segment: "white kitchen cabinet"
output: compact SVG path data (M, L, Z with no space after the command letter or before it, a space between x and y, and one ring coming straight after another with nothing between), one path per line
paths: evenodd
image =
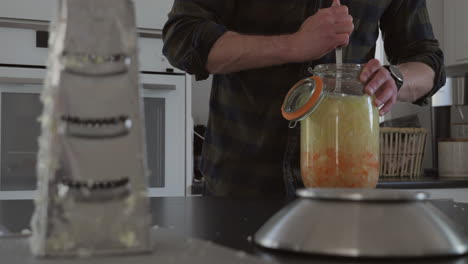
M446 65L451 66L463 64L468 64L468 16L466 13L468 9L468 1L464 0L451 0L449 1L444 1L444 9L445 47Z
M454 3L457 5L454 7L456 12L455 15L456 19L455 24L456 33L455 31L455 57L456 63L468 63L468 17L467 13L468 9L468 1L464 0L457 0ZM450 2L452 1L447 1Z
M57 5L59 0L1 0L0 5L0 19L20 19L27 20L50 21L55 17ZM167 15L172 7L173 0L134 0L137 16L137 28L161 30L167 19Z
M137 16L137 24L139 28L162 29L167 19L169 13L172 7L174 0L134 0L136 8ZM32 1L38 1L34 0Z

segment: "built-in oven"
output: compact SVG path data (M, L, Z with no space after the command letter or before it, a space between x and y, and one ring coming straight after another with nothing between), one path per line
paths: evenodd
M38 149L37 139L40 133L38 118L42 111L42 105L40 101L40 94L43 88L43 80L46 73L45 64L48 48L38 47L38 38L45 32L26 28L18 28L0 27L0 199L31 199L35 197L36 183L36 157ZM162 40L156 36L145 34L139 41L140 48L141 92L144 108L146 127L146 144L149 172L148 183L150 196L184 196L191 180L192 166L192 135L190 79L187 75L171 67L162 55Z

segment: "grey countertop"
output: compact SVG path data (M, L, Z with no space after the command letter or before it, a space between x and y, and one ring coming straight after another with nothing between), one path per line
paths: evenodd
M431 189L454 188L468 188L468 177L449 177L425 176L416 178L402 177L380 177L379 182L377 188L394 189Z
M169 263L170 255L182 251L186 248L182 243L189 242L193 239L197 240L197 246L207 245L202 243L208 241L216 246L211 249L217 252L205 257L194 256L193 261L185 260L176 263L204 263L230 263L264 263L279 264L284 263L303 264L333 263L337 264L358 263L395 263L468 264L468 258L408 259L394 259L390 260L378 259L348 259L319 256L290 254L282 252L275 252L261 248L253 244L250 239L260 226L276 212L290 201L282 199L241 199L202 197L182 197L178 198L151 198L151 212L153 219L153 224L162 230L169 231L170 235L165 234L159 235L154 254L143 257L125 257L127 263L143 264L148 263ZM0 201L0 224L15 234L28 227L29 219L32 213L33 205L32 201ZM20 238L0 239L0 260L14 259L15 261L4 262L14 264L37 263L48 264L53 262L38 261L30 256L25 245L25 238L18 240ZM468 204L455 203L449 200L430 202L459 225L464 233L468 235ZM121 263L122 259L115 262L115 258L106 258L111 263ZM74 262L66 261L66 263L81 263L86 261L78 260ZM96 258L86 263L97 263ZM18 245L19 249L12 248L12 245ZM222 257L216 261L215 255ZM159 251L164 251L159 255L155 255ZM64 264L58 260L54 262ZM17 251L8 251L7 248ZM231 253L225 252L227 248ZM105 260L99 263L107 263ZM174 249L170 245L175 245ZM12 253L18 251L16 255Z
M468 188L468 177L451 177L425 176L412 178L408 177L380 177L378 183L377 188L386 189L435 189L458 188ZM192 188L192 194L201 194L203 191L203 183L200 181L193 183Z

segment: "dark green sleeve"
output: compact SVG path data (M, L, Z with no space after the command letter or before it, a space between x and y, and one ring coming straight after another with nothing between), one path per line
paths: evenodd
M164 42L163 53L172 65L190 74L195 75L197 80L207 79L209 75L206 66L208 55L216 40L228 30L224 23L231 13L233 6L234 0L175 0L173 7L168 16L168 20L163 29L163 38Z
M439 42L435 39L428 13L425 0L392 0L381 20L380 26L383 33L384 45L390 63L395 64L399 64L409 62L419 62L424 63L431 67L435 73L434 85L432 90L426 95L414 102L414 104L425 105L428 103L428 99L438 91L445 83L444 56L442 51L439 46Z

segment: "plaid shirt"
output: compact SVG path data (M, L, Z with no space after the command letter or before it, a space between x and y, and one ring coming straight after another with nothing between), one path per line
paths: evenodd
M318 64L334 62L335 57L333 52L316 61L275 66L226 74L214 74L210 103L210 111L205 143L203 149L201 169L206 178L207 192L213 195L226 196L281 195L285 193L283 174L283 156L286 149L288 134L288 122L282 118L280 110L284 97L293 84L309 75L307 69ZM206 67L207 58L210 50L217 39L228 30L245 34L260 35L276 35L296 32L307 17L313 15L320 7L330 7L332 0L176 0L163 31L164 41L164 53L173 65L195 76L199 80L209 77ZM408 62L421 62L430 66L436 73L434 88L427 96L434 94L445 83L445 73L443 69L443 55L434 37L424 0L341 0L342 4L347 5L354 20L355 28L344 56L344 61L350 63L365 63L374 57L379 24L383 33L385 48L389 61L393 64ZM424 97L415 103L423 104L428 97Z

